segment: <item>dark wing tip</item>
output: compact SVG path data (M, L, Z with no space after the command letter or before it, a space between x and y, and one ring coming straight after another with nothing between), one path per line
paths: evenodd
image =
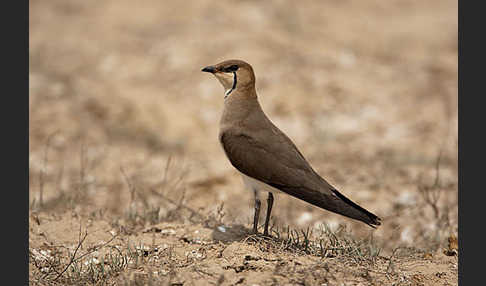
M381 218L370 212L357 204L353 202L338 191L332 187L331 191L342 200L346 203L354 208L360 212L362 214L358 217L354 217L354 218L359 220L374 228L375 228L380 225L381 225Z
M379 226L381 225L381 218L377 217L378 216L372 215L375 217L370 217L371 221L372 222L366 222L369 226L375 229Z

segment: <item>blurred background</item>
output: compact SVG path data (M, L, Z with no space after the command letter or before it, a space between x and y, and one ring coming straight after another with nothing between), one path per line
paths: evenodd
M383 225L373 234L387 249L402 245L441 248L450 234L457 234L457 87L457 1L446 0L342 1L141 1L112 0L96 1L30 0L29 78L30 206L58 213L69 209L90 212L102 210L110 215L123 217L132 208L156 209L159 217L167 217L174 206L156 192L207 215L222 207L224 223L250 225L253 214L253 195L245 190L240 177L227 160L217 140L219 119L223 106L223 88L214 77L200 71L202 67L233 58L245 60L253 66L257 78L256 87L261 105L272 121L292 139L316 170L346 196L383 218ZM326 224L334 228L343 222L358 236L370 235L368 226L311 206L294 198L277 195L271 222L277 227L311 228Z

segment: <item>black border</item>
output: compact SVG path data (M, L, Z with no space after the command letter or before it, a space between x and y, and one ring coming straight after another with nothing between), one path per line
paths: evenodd
M470 4L476 2L466 1L458 1L458 117L459 121L458 132L458 159L458 175L459 221L458 225L459 259L458 265L459 275L459 285L480 285L484 279L480 276L484 270L483 263L484 236L482 229L485 222L485 216L483 212L485 200L481 198L485 185L480 179L486 175L481 165L477 166L474 161L485 160L482 151L486 145L483 136L485 132L483 112L484 106L479 100L484 96L485 90L481 83L484 79L484 56L485 46L483 42L484 34L484 24L479 21L483 17L483 10Z
M2 186L1 190L3 195L2 216L4 222L2 239L5 252L3 256L7 265L4 272L7 276L2 278L2 281L16 281L6 284L29 285L28 266L29 230L29 102L29 1L11 1L3 5L2 28L3 32L2 51L3 58L2 65L2 106L4 110L2 114L2 144L3 158Z

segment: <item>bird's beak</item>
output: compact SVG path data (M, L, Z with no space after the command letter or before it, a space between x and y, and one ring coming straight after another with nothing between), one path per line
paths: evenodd
M208 66L204 68L203 67L202 72L204 72L215 73L216 71L215 67L213 66Z

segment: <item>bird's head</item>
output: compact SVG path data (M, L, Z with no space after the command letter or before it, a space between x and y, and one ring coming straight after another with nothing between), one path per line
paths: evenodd
M208 72L213 74L221 83L225 90L225 98L231 94L236 91L242 91L248 89L254 89L255 85L255 78L253 70L251 66L247 63L241 60L236 60L227 60L214 65L208 66L202 69L203 72Z

